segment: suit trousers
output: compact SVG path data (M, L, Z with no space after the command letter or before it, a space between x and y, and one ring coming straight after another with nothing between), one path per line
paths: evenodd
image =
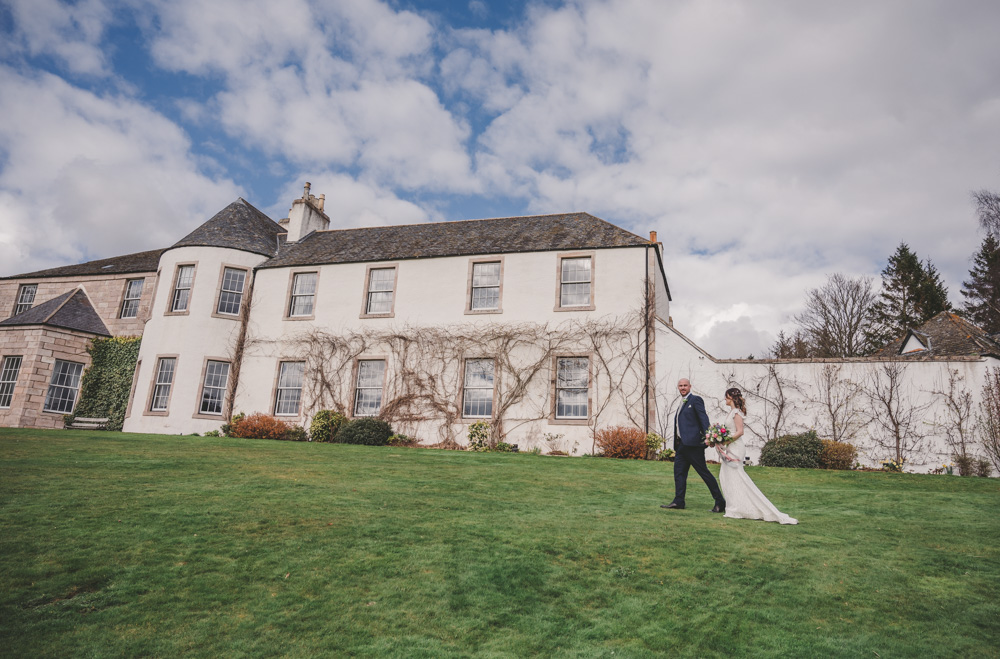
M716 479L709 470L706 463L704 446L688 446L677 442L674 464L675 494L673 502L679 504L685 504L687 479L689 468L692 466L708 487L715 501L720 504L724 505L724 499Z

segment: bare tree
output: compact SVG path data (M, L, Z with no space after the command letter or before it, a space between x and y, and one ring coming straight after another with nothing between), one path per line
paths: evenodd
M852 278L838 273L829 276L824 286L808 291L805 310L794 318L810 348L811 357L836 358L861 356L871 351L866 338L866 330L871 320L872 308L878 297L871 277Z
M1000 194L985 189L981 189L972 193L973 199L976 205L976 209L980 224L983 230L1000 240Z
M943 419L935 417L934 426L944 434L954 455L968 458L975 443L975 438L978 430L974 407L974 398L972 392L964 386L965 380L956 369L949 369L947 384L939 383L932 393L943 402L945 410Z
M740 388L748 399L760 403L760 411L755 413L755 418L759 423L747 424L746 428L750 434L765 442L788 433L789 414L791 410L791 395L795 392L801 390L801 386L796 380L781 373L774 362L766 365L765 374L745 382L736 381L735 373L730 373L727 379L732 384Z
M863 389L869 404L869 428L873 428L872 439L878 452L889 450L896 461L906 461L919 449L926 435L922 430L922 422L929 403L919 404L913 402L913 392L907 381L907 363L899 361L884 361L875 363L868 374ZM872 456L874 461L885 456Z
M825 437L840 442L851 442L866 423L858 402L860 390L857 384L850 380L841 377L843 364L824 364L815 377L815 395L812 399L822 410L823 423L819 429Z
M991 369L987 367L985 381L983 386L978 418L980 433L986 453L996 469L1000 472L1000 367Z

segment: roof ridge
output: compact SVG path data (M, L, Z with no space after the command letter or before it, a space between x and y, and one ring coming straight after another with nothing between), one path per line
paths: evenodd
M535 215L502 216L486 218L477 218L457 220L447 220L415 222L400 224L372 225L374 226L341 228L335 229L316 230L310 233L329 233L343 231L351 231L431 225L438 224L450 224L497 221L502 220L529 219L581 215L587 215L606 223L620 230L625 230L602 219L583 211L576 211L565 213L554 213Z

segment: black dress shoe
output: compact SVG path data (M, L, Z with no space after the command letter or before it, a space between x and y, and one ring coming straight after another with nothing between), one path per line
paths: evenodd
M682 504L678 504L674 502L668 504L664 504L659 507L667 509L684 509L686 505Z
M715 513L725 513L725 508L724 506L720 507L717 503L710 512Z

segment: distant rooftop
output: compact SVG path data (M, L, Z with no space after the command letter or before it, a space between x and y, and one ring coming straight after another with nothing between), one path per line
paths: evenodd
M919 327L908 330L904 336L888 345L875 355L881 357L897 356L904 358L917 360L934 357L982 356L1000 357L1000 341L970 322L951 312L940 312ZM915 338L924 348L899 354L911 337ZM915 344L910 343L911 350Z
M76 288L37 305L28 310L0 322L0 329L14 326L41 325L59 327L104 336L112 336L95 310L89 298L82 288Z
M112 274L153 273L157 270L160 257L165 249L158 249L120 256L91 261L73 265L62 266L49 269L4 277L0 279L36 279L56 277L67 277L71 276Z

